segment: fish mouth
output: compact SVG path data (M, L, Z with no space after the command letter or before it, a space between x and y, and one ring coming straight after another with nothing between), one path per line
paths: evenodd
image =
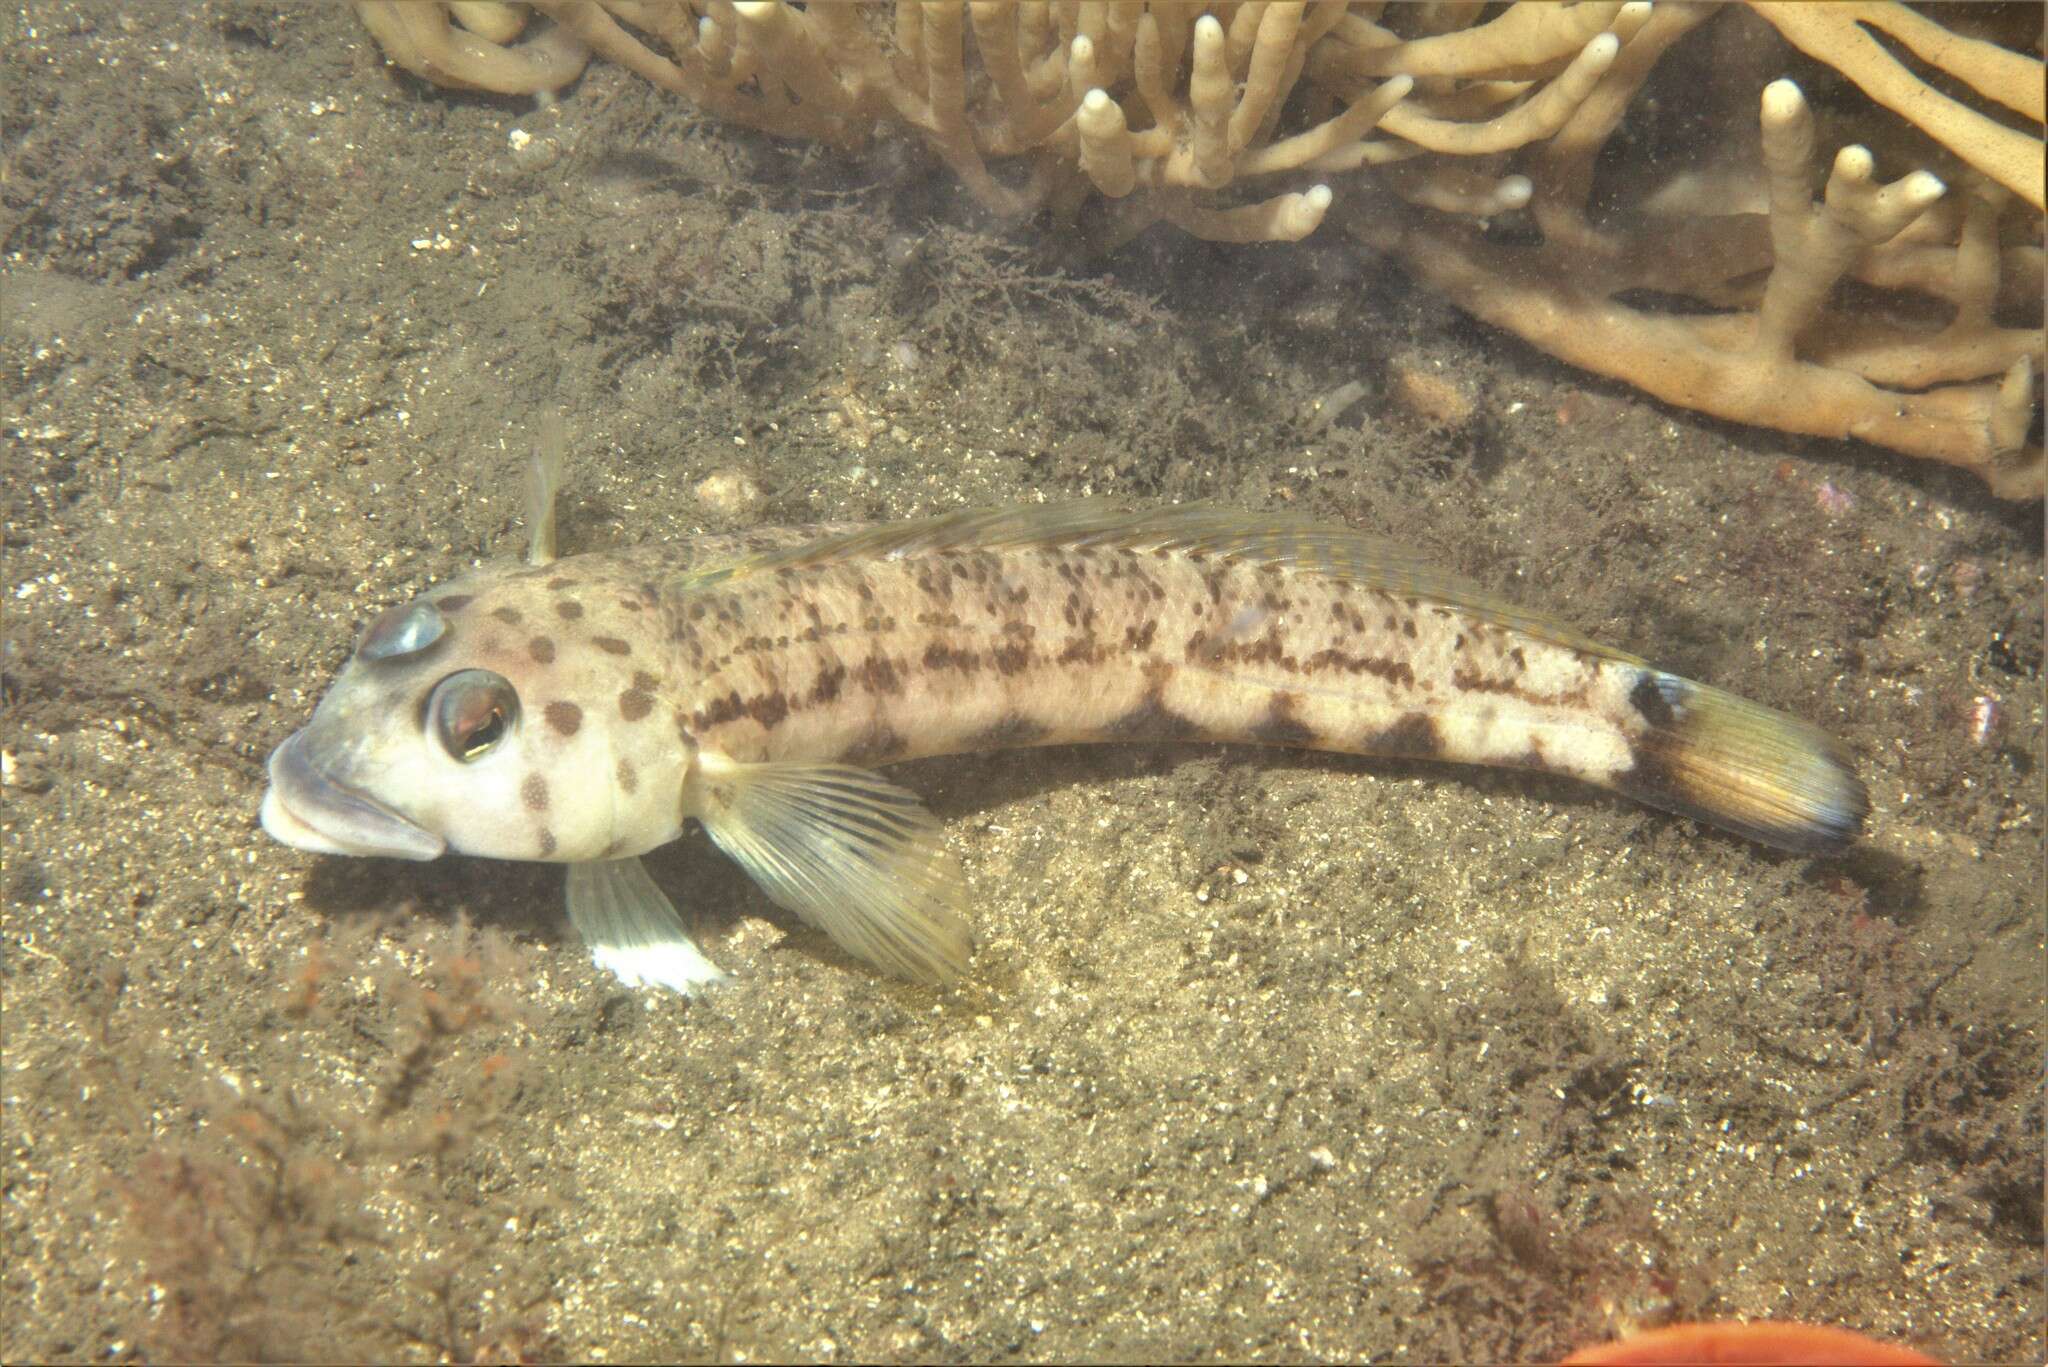
M266 832L285 845L310 852L345 855L430 860L446 852L445 840L370 796L328 777L307 754L306 732L300 730L276 748L268 761L270 784L262 802L261 823Z

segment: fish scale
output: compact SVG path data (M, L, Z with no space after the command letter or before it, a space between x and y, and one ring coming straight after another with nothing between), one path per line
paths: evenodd
M1828 854L1860 831L1868 799L1839 743L1795 718L1663 671L1437 571L1385 541L1289 517L1182 508L1132 512L1086 502L972 511L881 527L764 533L557 559L538 534L533 564L485 569L379 617L307 726L273 754L264 825L286 843L329 852L430 858L444 851L569 863L568 911L600 962L627 980L693 990L720 977L636 858L698 821L771 897L870 962L908 977L943 980L963 973L970 946L960 868L923 803L870 766L930 756L1043 744L1181 741L1235 742L1512 767L1564 774L1789 850Z

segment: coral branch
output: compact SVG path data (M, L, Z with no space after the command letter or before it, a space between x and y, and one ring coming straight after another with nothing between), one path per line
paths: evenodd
M2037 123L2043 120L2044 62L1941 30L1931 20L1895 5L1864 3L1786 3L1776 0L1753 7L1798 48L1840 70L1875 100L1920 127L1963 160L2039 209L2044 208L2044 151L2042 139L2008 127L1945 96L1909 70L1871 37L1865 26L1887 32L1907 45L1917 56Z
M1332 206L1369 181L1375 210L1346 215L1357 236L1398 256L1469 310L1558 356L1692 409L1780 430L1863 440L1973 469L2010 497L2040 496L2041 448L2029 444L2042 351L2043 70L2036 33L2005 46L1949 28L1948 14L1887 3L1622 3L1390 6L1373 3L1009 3L1005 0L899 0L892 8L766 0L530 0L530 4L358 0L357 11L393 62L439 83L523 94L562 86L594 52L720 116L775 134L852 148L892 125L922 140L980 202L1007 216L1039 213L1110 246L1161 220L1216 241L1294 241L1314 231ZM1790 79L1771 80L1787 55L1777 35L1855 84L1827 113L1851 129L1815 202L1815 117ZM1755 117L1759 144L1695 149L1700 164L1665 164L1675 105L1722 129ZM1871 146L1893 155L1918 130L1960 161L1879 182ZM1489 237L1473 221L1520 215L1515 233ZM555 26L522 38L527 8L552 16ZM1713 23L1712 47L1680 40Z

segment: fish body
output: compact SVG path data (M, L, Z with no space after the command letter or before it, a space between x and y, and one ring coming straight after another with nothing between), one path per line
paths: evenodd
M379 617L308 725L273 755L263 823L285 843L328 852L430 858L444 851L570 864L569 911L601 961L628 979L690 989L717 976L634 857L675 838L694 817L771 895L862 957L905 976L945 980L963 971L969 945L959 871L922 804L871 768L910 758L1037 745L1124 741L1228 741L1559 772L1788 850L1839 849L1859 832L1868 801L1841 745L1796 719L1663 671L1491 597L1387 544L1337 527L1199 508L1130 513L1088 503L962 512L894 526L717 540L484 569Z

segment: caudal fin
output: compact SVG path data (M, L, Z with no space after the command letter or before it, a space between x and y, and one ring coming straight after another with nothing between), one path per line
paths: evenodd
M1771 846L1802 853L1823 854L1838 851L1858 837L1869 809L1867 789L1854 773L1846 746L1817 728L1785 714L1671 674L1645 668L1630 700L1650 725L1635 743L1635 764L1613 786L1642 802L1695 818Z

